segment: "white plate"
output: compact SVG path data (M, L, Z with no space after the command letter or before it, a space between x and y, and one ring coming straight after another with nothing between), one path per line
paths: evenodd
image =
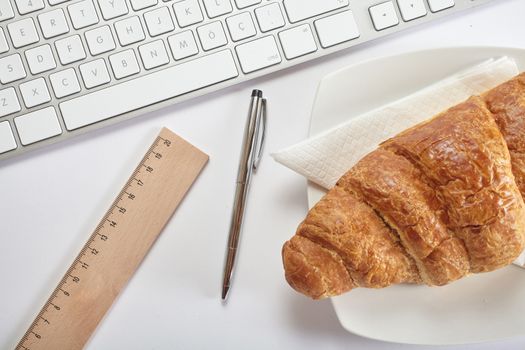
M395 286L380 290L360 288L333 299L334 308L343 327L353 333L370 338L400 343L444 345L489 341L525 334L525 270L511 266L496 272L468 277L445 287L407 286ZM421 51L373 60L349 67L325 77L320 84L311 118L310 135L315 135L346 121L349 115L356 116L416 91L458 71L493 57L509 56L517 60L521 72L525 70L525 50L505 48L474 47L470 48L451 48ZM315 186L309 184L308 193L310 207L320 199L324 192Z

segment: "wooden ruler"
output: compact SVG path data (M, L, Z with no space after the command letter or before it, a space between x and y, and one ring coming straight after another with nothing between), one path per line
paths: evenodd
M82 349L99 323L118 295L133 274L208 160L208 156L164 127L158 136L68 270L15 349L33 350L38 349Z

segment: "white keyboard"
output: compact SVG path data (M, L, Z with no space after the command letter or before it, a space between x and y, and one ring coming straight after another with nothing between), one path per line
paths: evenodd
M167 105L282 69L486 2L491 0L284 0L54 0L0 0L0 160Z

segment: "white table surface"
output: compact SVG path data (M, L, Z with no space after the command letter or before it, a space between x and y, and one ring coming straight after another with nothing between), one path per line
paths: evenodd
M91 133L2 163L0 171L0 349L9 349L15 345L68 267L124 182L162 126L168 127L209 154L211 161L139 269L113 306L87 345L88 349L397 349L406 347L369 340L346 332L338 322L330 301L313 302L293 291L284 280L280 253L283 242L291 237L307 210L305 180L272 160L267 154L304 139L307 134L311 107L319 80L328 73L353 63L380 56L435 47L475 45L525 47L525 0L497 0L491 4L432 23L264 78L231 88ZM252 187L235 278L228 303L224 306L219 299L225 248L234 192L234 185L249 94L252 88L262 89L268 97L270 113L265 157ZM495 343L459 346L450 349L524 349L524 336ZM430 349L410 345L409 349Z

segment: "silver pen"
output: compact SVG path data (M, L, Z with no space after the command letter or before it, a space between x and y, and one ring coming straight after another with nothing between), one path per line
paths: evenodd
M260 163L264 142L266 127L266 98L264 100L262 91L253 89L247 123L246 125L237 179L235 197L233 210L230 227L228 245L227 249L222 290L222 300L226 300L230 288L239 242L248 192L252 175L257 169Z

